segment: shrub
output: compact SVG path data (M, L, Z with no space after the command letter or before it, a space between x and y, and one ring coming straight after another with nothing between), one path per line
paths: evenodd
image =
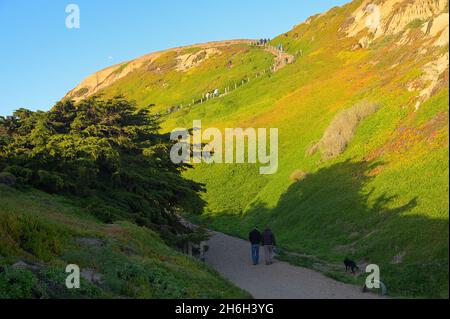
M77 98L82 97L88 93L89 93L89 89L84 87L80 89L74 93L74 97Z
M308 174L300 170L296 170L292 172L290 176L290 180L292 180L294 182L298 182L304 179L307 175Z
M38 178L38 187L46 191L51 193L55 193L63 189L64 187L64 180L54 172L49 172L44 170L40 170L37 172Z
M8 186L12 186L16 184L16 177L12 174L8 172L0 172L0 184L3 184Z
M17 253L21 251L29 253L42 260L49 260L52 256L57 255L62 251L63 244L67 237L67 231L54 225L45 223L41 219L27 215L2 213L0 216L0 241L2 244L0 248L0 253L5 254Z
M425 22L426 21L418 18L416 18L407 25L407 28L414 29L420 28Z
M344 152L355 133L358 126L364 119L373 114L379 109L379 105L368 101L363 101L350 108L339 113L333 120L330 125L326 130L321 140L307 152L311 155L320 150L323 158L328 159L336 157Z
M0 273L0 299L29 299L34 297L34 289L38 281L35 275L31 271L19 269L14 269L10 267L4 267Z
M38 295L39 298L44 299L53 299L57 298L62 299L71 299L92 298L96 299L104 297L101 289L83 278L81 278L81 284L79 289L67 289L64 284L68 274L65 271L65 267L46 267L40 270L39 275L40 296Z
M109 224L113 223L115 221L120 218L120 214L118 214L115 208L108 206L103 203L99 201L95 201L94 203L88 205L86 209L89 213L99 219L101 222Z
M14 165L10 165L5 168L4 171L10 173L15 176L18 183L22 183L24 184L28 183L32 180L33 174L32 170L21 166Z

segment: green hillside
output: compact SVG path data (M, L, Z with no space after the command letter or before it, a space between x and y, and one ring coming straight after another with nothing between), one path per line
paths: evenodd
M148 228L137 226L129 222L118 222L108 225L101 222L80 206L77 200L32 190L20 191L0 184L0 196L2 203L0 210L0 239L2 243L0 247L0 299L9 298L17 299L42 298L180 298L249 298L248 294L236 288L224 280L207 266L176 252L165 244L158 234ZM68 264L75 264L88 272L87 277L92 276L93 280L82 276L81 289L68 290L64 285L67 275L65 271Z
M170 50L140 58L102 71L88 78L67 95L67 99L81 100L98 93L107 98L120 94L136 101L137 105L160 113L161 132L166 133L176 128L192 128L193 120L202 120L203 127L232 128L279 128L279 169L275 175L259 175L259 165L200 164L182 173L184 177L205 185L206 208L201 216L191 214L192 219L224 232L246 238L250 227L270 225L277 236L282 258L296 264L310 267L340 280L363 285L365 264L380 265L382 279L393 297L417 297L448 298L449 197L449 141L448 136L449 92L448 1L402 0L377 0L380 11L379 25L372 29L366 25L368 1L358 0L311 18L269 42L274 47L281 45L294 60L273 72L268 70L276 63L276 58L266 47L253 45L248 41L214 43ZM357 276L346 274L341 265L346 257L356 260L364 272ZM220 89L220 97L197 103L205 93ZM167 108L184 106L168 114Z
M187 124L193 119L202 118L205 126L232 127L278 127L280 134L280 168L275 176L259 176L257 167L220 165L216 166L201 165L186 175L207 185L208 212L203 216L213 227L244 238L252 225L270 225L278 236L280 246L292 252L317 256L327 267L305 257L286 256L289 261L323 270L333 277L362 284L365 276L354 279L335 268L347 255L362 264L373 263L380 265L383 279L392 295L414 297L448 297L448 88L448 63L431 97L415 111L417 92L407 90L407 85L423 75L423 66L448 51L448 46L433 48L426 56L414 54L426 42L419 37L409 46L396 45L403 34L377 39L367 49L351 50L355 40L335 33L360 2L338 8L275 39L273 43L281 42L292 53L302 50L303 56L267 80L253 83L238 93L197 109L177 121ZM351 110L360 102L378 104L378 111L360 123L345 152L332 158L308 152L321 138L334 119L343 110Z
M448 88L448 44L428 45L443 35L436 31L434 38L422 30L429 22L440 19L448 10L448 3L422 19L416 18L397 31L377 38L363 31L354 36L346 36L345 30L356 23L349 18L362 5L360 0L340 8L335 8L323 15L314 17L272 41L273 46L281 43L288 52L296 57L296 62L267 77L259 77L228 95L165 117L162 125L165 132L177 127L191 127L193 120L201 119L204 127L277 127L280 134L280 165L278 173L272 176L261 176L255 165L198 165L185 175L206 185L207 210L202 217L193 219L210 222L211 227L243 238L254 224L262 226L269 224L279 237L279 245L290 252L283 257L292 262L315 268L341 280L363 284L364 276L356 278L343 274L338 266L347 255L362 264L374 263L380 265L384 281L393 296L420 297L448 297ZM403 11L384 12L387 21L397 18ZM341 133L351 131L349 139L342 148ZM175 95L184 90L182 85L168 94ZM358 39L366 37L372 42L368 46ZM361 111L361 105L367 105L372 111ZM432 94L421 95L429 88ZM369 112L363 117L357 112ZM316 259L304 257L314 255Z
M205 99L205 94L219 88L222 94L226 88L234 89L236 85L241 85L242 81L272 67L273 55L257 47L248 46L249 41L229 41L188 47L164 51L149 59L144 57L137 60L142 60L137 68L123 77L119 76L133 65L133 61L116 66L110 73L105 81L112 82L105 89L97 91L110 98L120 94L130 99L138 101L140 106L151 106L154 112L166 113L169 108L181 106L185 108L195 100ZM71 98L80 98L80 94L86 94L86 87L90 84L88 80L82 83L67 95ZM97 93L95 88L92 93ZM97 87L102 88L100 83Z
M180 105L187 106L192 100L201 98L204 93L218 88L223 90L227 86L233 86L235 82L240 81L261 70L271 67L272 54L241 44L222 48L220 55L215 56L193 69L183 72L174 70L177 55L192 54L201 50L196 48L183 50L179 53L173 52L166 53L153 63L152 68L160 69L160 72L149 72L144 69L140 69L123 79L116 82L108 89L107 94L111 95L124 93L128 98L140 101L142 105L155 104L156 110L166 111L167 107ZM228 66L231 60L232 66Z

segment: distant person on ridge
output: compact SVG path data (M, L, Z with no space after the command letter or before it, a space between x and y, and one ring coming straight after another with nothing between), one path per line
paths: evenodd
M259 258L260 246L262 239L260 231L259 231L257 226L255 226L253 230L249 233L249 240L251 244L252 256L253 265L258 265L259 263Z
M262 244L264 247L266 265L270 265L273 264L273 253L274 247L276 244L275 237L273 233L268 226L262 234Z

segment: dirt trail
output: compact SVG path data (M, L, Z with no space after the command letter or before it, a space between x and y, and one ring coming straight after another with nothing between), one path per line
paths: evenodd
M273 72L276 72L281 69L285 67L285 66L294 62L295 58L294 56L278 49L272 46L268 46L264 49L268 52L272 53L275 57L274 61Z
M247 291L256 299L365 299L382 298L373 294L364 294L359 287L338 282L323 275L308 269L297 267L284 262L276 261L273 265L269 266L261 264L257 266L252 265L250 253L250 244L246 241L219 233L214 232L212 237L207 244L210 248L206 255L206 262L214 268L226 278L241 288ZM261 250L261 260L264 259L262 248Z

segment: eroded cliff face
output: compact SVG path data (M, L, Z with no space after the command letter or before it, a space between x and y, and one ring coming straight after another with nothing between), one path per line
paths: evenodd
M435 91L448 83L449 55L444 49L449 43L449 0L364 0L361 4L352 14L345 25L340 30L347 37L355 38L357 42L353 49L369 48L373 42L391 36L399 37L395 45L410 48L414 46L417 51L416 60L429 58L430 62L423 63L421 76L410 83L408 87L409 92L417 91L416 111L420 108L421 104L431 97Z
M126 77L130 73L146 64L150 64L151 63L163 54L163 52L158 52L149 54L132 61L123 63L109 67L91 75L84 80L75 88L65 96L75 101L79 101L91 96L114 83L122 78Z
M385 36L396 34L404 31L412 22L427 24L425 31L428 35L433 37L446 30L448 35L448 0L364 0L358 8L352 15L352 22L342 29L350 37L354 37L363 32L369 33L373 40ZM429 32L431 28L433 28L433 32Z

